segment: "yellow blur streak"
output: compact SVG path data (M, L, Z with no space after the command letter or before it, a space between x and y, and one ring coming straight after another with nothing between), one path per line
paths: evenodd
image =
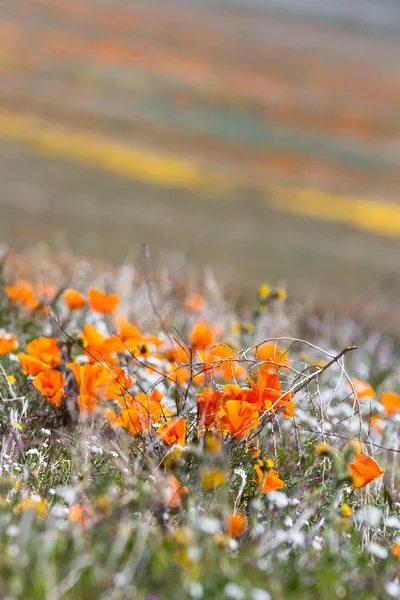
M60 157L120 174L148 184L190 190L201 189L208 192L226 196L235 186L233 182L205 170L191 161L171 157L142 148L107 139L103 136L52 125L42 119L9 111L0 111L0 138L25 143L38 152L46 155ZM368 232L400 238L400 205L381 199L339 196L315 190L275 186L265 192L263 198L267 205L274 209L315 219L346 224Z
M187 188L195 188L205 184L206 177L197 166L188 161L172 158L140 148L134 148L125 144L111 141L101 136L53 126L43 120L32 117L4 111L0 111L0 137L9 140L27 143L42 154L70 159L90 166L99 167L148 183L170 187Z
M382 199L366 198L354 196L339 196L316 190L276 187L267 195L267 202L270 206L290 213L322 220L346 224L368 232L395 237L400 237L400 203L395 203Z

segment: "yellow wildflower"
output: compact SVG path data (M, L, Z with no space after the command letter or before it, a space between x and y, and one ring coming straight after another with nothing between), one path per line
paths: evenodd
M356 438L354 438L350 441L350 445L356 454L361 454L363 453L363 449L362 444L360 440Z
M202 476L201 483L201 489L206 490L213 489L221 486L225 483L226 479L225 472L214 469L206 469Z
M328 444L324 442L317 444L317 446L315 448L317 454L322 455L328 455L332 452L333 448Z
M271 291L271 289L269 285L267 284L261 284L259 288L259 295L260 299L265 299L270 295Z
M29 496L31 497L24 498L19 502L18 507L19 512L34 511L39 518L44 519L47 517L48 511L48 506L47 501L39 496Z
M342 515L344 517L351 517L352 515L352 510L348 505L347 503L343 503L341 507Z
M283 288L278 288L276 291L276 296L279 301L284 302L287 298L287 291Z
M220 439L207 432L204 438L204 446L207 451L211 453L219 453L222 447L222 443Z

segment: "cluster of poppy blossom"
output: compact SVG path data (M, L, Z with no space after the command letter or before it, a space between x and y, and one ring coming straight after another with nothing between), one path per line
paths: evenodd
M282 388L280 372L289 366L289 356L274 343L265 342L251 349L251 377L244 366L250 359L241 351L221 342L222 330L204 321L194 321L186 340L174 338L165 332L157 336L142 333L137 325L116 312L120 302L118 295L90 288L87 296L75 289L66 289L61 293L54 287L48 284L35 289L27 281L21 280L5 289L11 302L30 312L41 311L50 315L62 301L67 324L73 314L81 311L82 328L71 337L62 329L61 337L39 337L28 341L24 351L16 354L24 374L30 377L33 387L54 407L78 412L80 418L94 418L102 420L105 428L122 429L150 444L157 440L168 447L181 446L211 437L221 441L247 442L280 413L287 419L295 416L294 394ZM383 471L371 457L360 452L349 466L354 487L361 487L382 475ZM284 483L268 460L260 459L255 468L257 482L263 494L283 487ZM14 354L19 347L19 342L13 334L4 331L0 336L0 355ZM388 391L380 398L388 416L400 410L400 395ZM196 294L187 297L184 302L185 311L194 314L201 310L205 299ZM181 501L185 491L172 475L169 484L174 502ZM374 392L366 382L354 380L355 390L360 400ZM138 375L140 371L157 380L145 391ZM231 528L237 532L242 526L236 518L232 518ZM171 388L182 392L178 402ZM88 313L97 326L85 321Z

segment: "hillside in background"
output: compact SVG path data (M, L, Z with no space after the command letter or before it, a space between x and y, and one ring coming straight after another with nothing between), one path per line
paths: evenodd
M295 293L306 294L315 289L336 308L343 308L343 293L347 293L347 306L357 306L370 288L378 292L386 310L396 307L399 289L398 262L400 227L400 149L400 68L397 60L399 12L396 3L378 2L277 3L272 0L242 4L238 2L60 2L38 1L0 0L0 239L19 249L43 240L59 250L67 247L78 253L119 261L128 255L135 260L141 253L141 242L148 241L155 252L181 253L197 264L211 264L225 284L236 284L238 271L244 284L254 285L262 279L289 280Z

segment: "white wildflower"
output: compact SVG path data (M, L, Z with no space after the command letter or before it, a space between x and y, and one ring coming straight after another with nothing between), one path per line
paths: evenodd
M341 586L338 586L336 589L336 594L337 598L341 598L339 599L345 598L347 594L346 591L345 587Z
M265 532L265 528L263 524L261 523L256 523L254 526L252 531L254 536L261 535Z
M320 541L317 536L313 541L312 544L313 549L317 551L321 551L323 546L322 545L321 541Z
M19 527L15 525L11 525L7 528L6 533L9 537L17 537L19 534Z
M269 593L265 590L260 589L258 588L254 588L251 593L251 597L250 595L251 600L271 600L271 597Z
M28 455L35 455L40 456L40 454L38 450L36 449L38 448L33 448L29 450L25 453Z
M216 519L211 518L203 516L204 517L199 517L197 521L197 527L202 531L205 533L211 534L215 534L220 532L221 528L220 526L220 522Z
M62 498L64 499L66 503L71 505L75 502L76 496L76 489L71 486L59 486L56 490L57 494Z
M54 517L59 518L65 517L68 513L69 512L68 508L59 504L55 504L57 505L53 505L51 509L51 513Z
M287 535L287 539L294 545L292 546L303 546L304 544L304 535L302 532L298 531L289 531Z
M277 507L282 509L286 507L289 503L289 501L286 495L282 492L275 490L270 492L269 492L267 496L269 503Z
M117 588L121 588L125 585L127 580L126 576L123 572L119 572L115 574L113 579L114 583L114 584Z
M386 521L386 527L398 529L400 529L400 519L396 516L390 516Z
M228 583L225 587L224 592L225 596L233 600L244 600L245 596L246 596L244 591L243 591L241 587L234 583Z
M201 558L201 551L199 547L196 546L192 546L188 548L187 553L189 560L193 562L199 562Z
M370 525L372 527L377 527L382 519L382 515L381 510L374 506L369 505L356 512L355 519L357 523Z
M16 545L10 545L8 548L8 555L12 558L14 558L18 556L20 552L20 548Z
M204 593L204 590L202 585L198 582L190 582L188 588L189 586L189 596L195 600L198 600L202 598Z
M230 538L228 542L228 546L231 551L235 551L237 550L239 546L239 542L237 540Z
M385 585L385 590L388 595L393 598L399 598L400 596L400 585L397 579L396 580L389 582L388 581Z
M293 522L292 518L288 515L287 515L284 520L284 525L289 528L293 526Z
M370 542L367 546L367 550L374 556L378 558L385 559L388 557L388 552L386 548L375 542Z

